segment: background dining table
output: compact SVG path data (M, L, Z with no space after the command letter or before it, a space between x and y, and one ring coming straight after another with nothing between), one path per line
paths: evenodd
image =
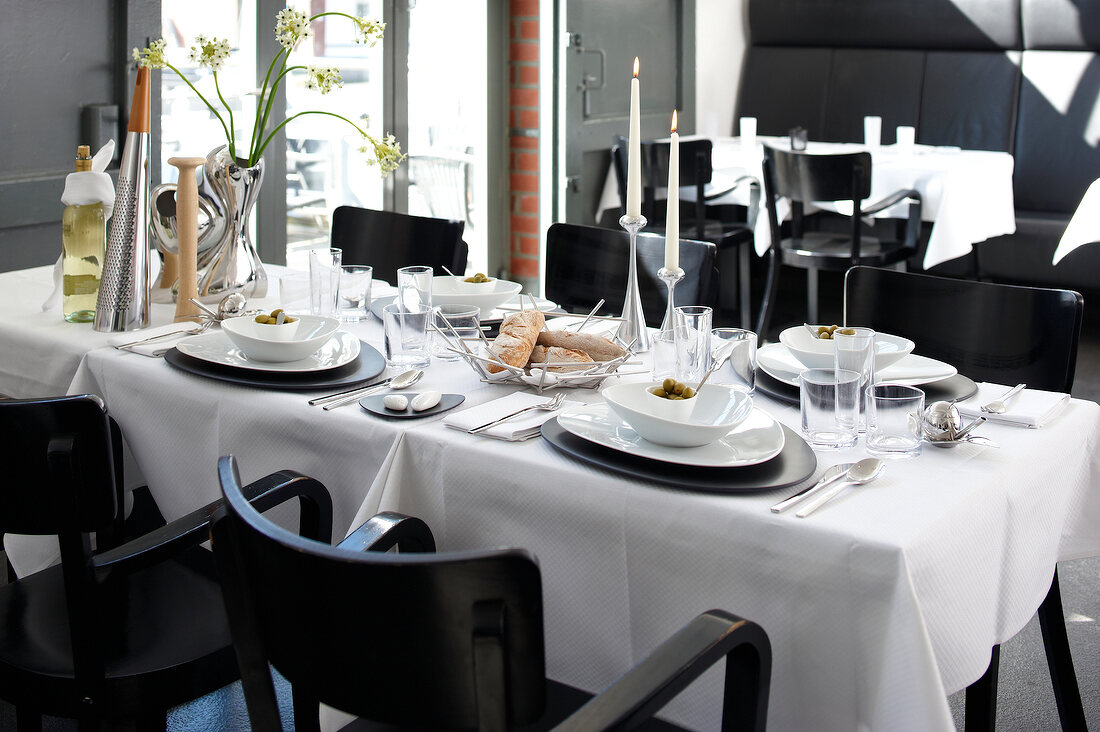
M42 313L39 306L49 281L49 268L0 275L0 339L0 391L19 396L63 392L100 394L124 432L132 457L132 479L145 481L169 521L218 497L215 464L219 454L235 453L246 481L286 467L321 479L333 493L335 533L345 532L378 510L396 510L422 517L434 530L441 551L505 545L528 547L539 559L544 587L548 676L593 691L615 678L696 613L716 606L752 619L767 630L774 650L769 728L952 730L947 695L978 679L988 663L990 648L1023 628L1047 592L1056 561L1100 554L1100 405L1073 399L1058 418L1041 430L989 424L980 431L1002 445L998 450L969 445L943 450L927 448L918 459L890 462L879 481L850 491L808 519L770 513L769 506L806 484L758 493L701 493L623 476L561 454L543 438L515 443L473 436L444 426L440 415L412 421L378 418L353 405L326 412L306 403L312 394L222 383L179 371L161 360L114 349L87 326L64 324L57 311ZM463 409L502 397L517 388L483 383L465 362L434 362L417 388L465 394ZM712 671L665 708L669 719L696 729L719 728L720 671ZM757 393L755 405L797 431L798 409ZM832 465L863 456L863 447L819 454L815 477ZM381 349L381 326L371 319L348 330ZM1078 658L1082 678L1096 675L1096 659ZM599 402L598 391L571 390L571 400ZM154 306L154 322L168 322L171 306Z
M923 264L925 269L968 254L975 243L1016 231L1012 179L1014 161L1010 153L919 145L904 151L894 144L870 148L862 144L810 141L807 146L807 153L830 154L869 151L872 155L872 183L869 204L901 189L917 189L922 195L922 219L932 224ZM789 139L782 137L758 137L755 145L747 147L736 137L713 138L712 162L714 175L705 195L724 191L739 178L747 175L761 182L764 145L789 150ZM598 220L606 210L620 208L618 188L613 170L609 170L596 208ZM772 245L766 210L762 206L754 223L754 244L757 254L762 256ZM708 200L708 204L733 204L749 206L750 196L747 186L741 186L726 194ZM908 214L907 204L903 203L879 213L876 218L905 218ZM781 200L777 211L781 219L789 215L789 204ZM694 189L683 188L681 193L682 200L694 200ZM657 199L665 199L667 192L659 189ZM820 210L828 210L833 204L821 204ZM682 136L681 141L699 138L695 136Z

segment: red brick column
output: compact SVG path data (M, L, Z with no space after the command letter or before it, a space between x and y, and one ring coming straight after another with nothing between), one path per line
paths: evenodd
M539 201L538 186L539 112L539 0L510 0L510 42L509 63L510 85L509 117L510 137L510 271L513 278L537 289L539 274L539 254L542 238L538 222Z

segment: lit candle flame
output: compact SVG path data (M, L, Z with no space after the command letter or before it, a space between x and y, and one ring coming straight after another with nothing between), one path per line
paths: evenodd
M635 57L634 61L633 70L633 75L636 79L638 77L639 73L640 62L638 57Z
M671 128L671 132L673 133L677 132L678 125L677 118L677 110L674 109L672 116Z

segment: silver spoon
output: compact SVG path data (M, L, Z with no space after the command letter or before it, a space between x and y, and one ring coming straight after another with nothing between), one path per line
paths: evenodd
M885 465L882 460L875 458L865 458L856 463L845 475L843 480L837 483L831 488L821 494L795 514L798 518L804 518L808 516L841 492L845 487L865 484L875 479L883 472Z
M392 390L400 390L408 387L418 382L424 376L424 370L414 369L400 374L389 381L355 390L349 395L343 396L322 406L324 410L328 411L358 400L372 391L387 387Z
M817 483L801 491L771 507L771 512L780 513L792 507L796 504L815 495L841 478L853 467L856 463L842 463L828 468Z
M939 448L953 448L961 444L968 443L986 447L999 448L999 444L985 437L977 435L968 435L962 438L951 440L926 440L933 446Z
M999 399L990 402L980 407L981 412L991 414L1004 414L1007 410L1007 403L1027 386L1021 382L1010 390Z

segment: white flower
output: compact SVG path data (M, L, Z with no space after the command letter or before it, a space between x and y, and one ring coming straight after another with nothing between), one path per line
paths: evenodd
M228 41L215 38L208 40L204 35L197 35L194 44L190 49L190 59L195 62L214 71L219 71L230 54L230 47Z
M356 43L363 43L371 47L375 46L378 41L382 38L385 30L386 24L375 20L363 17L356 17L354 20L356 32Z
M326 67L308 66L308 76L305 84L305 88L311 90L319 90L322 95L327 94L335 88L343 87L343 83L341 73L339 69L335 67Z
M141 66L149 68L165 68L167 64L165 53L166 42L162 39L158 39L151 42L147 48L140 50L134 47L132 55L135 61Z
M400 145L392 134L387 135L379 141L364 133L363 136L367 143L359 148L359 152L367 154L373 154L373 158L368 158L367 165L373 165L377 163L383 176L397 169L406 156L400 152Z
M313 35L309 17L304 13L287 7L277 14L275 31L278 42L289 51L294 49L300 41Z

